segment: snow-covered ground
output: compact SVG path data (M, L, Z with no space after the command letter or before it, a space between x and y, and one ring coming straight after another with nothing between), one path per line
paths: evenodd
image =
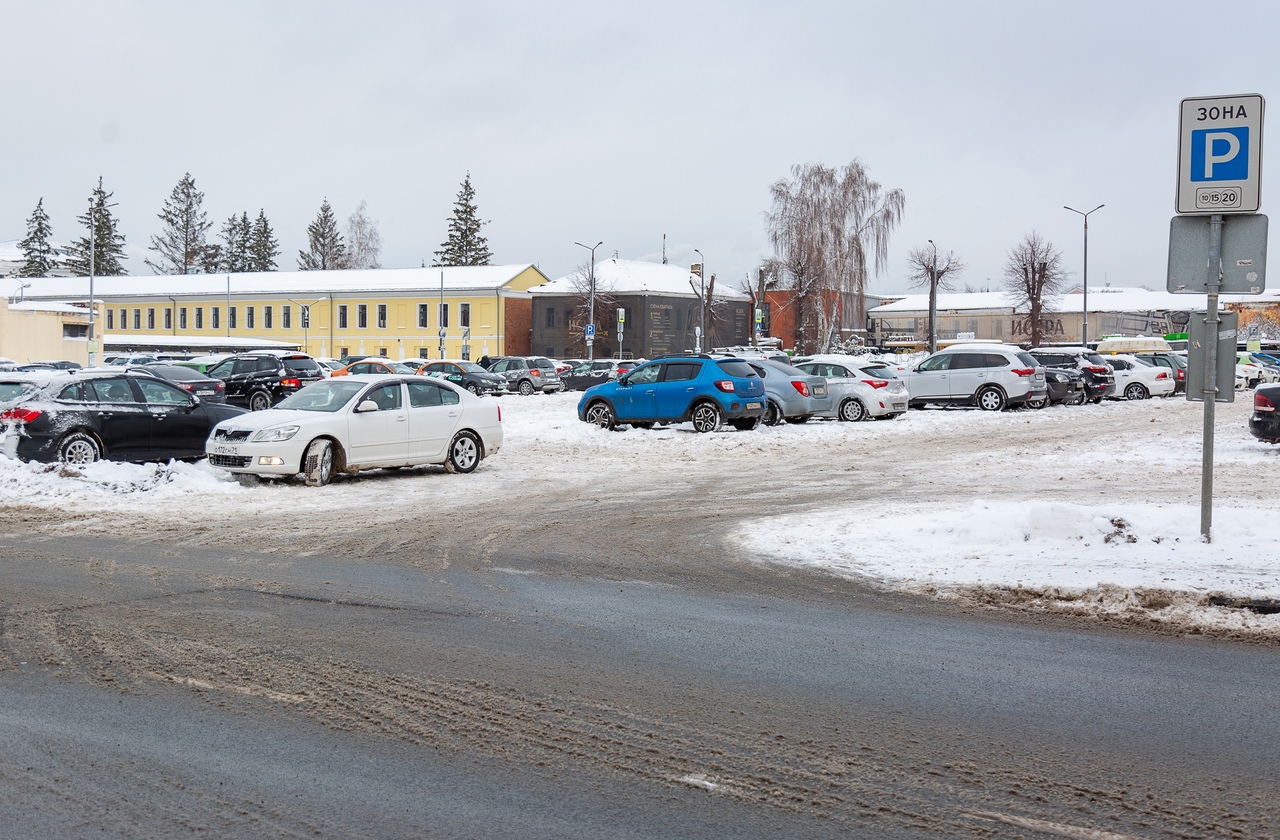
M389 501L398 505L464 506L559 485L633 487L673 474L719 480L730 492L740 481L775 490L781 502L728 535L746 558L852 576L886 588L1016 607L1108 616L1140 622L1280 638L1280 616L1212 604L1211 599L1280 600L1280 449L1253 441L1245 427L1251 396L1245 392L1234 405L1218 407L1213 541L1200 538L1201 407L1179 398L993 414L969 410L925 410L891 421L857 423L822 422L698 436L688 426L607 432L576 420L577 394L501 398L506 444L472 476L452 476L437 470L416 471L375 482L339 479L324 489L288 483L246 488L207 464L137 465L102 463L78 470L0 458L0 511L6 502L101 517L142 511L164 518L233 520L259 509L266 494L278 503L286 495L290 510L329 511Z

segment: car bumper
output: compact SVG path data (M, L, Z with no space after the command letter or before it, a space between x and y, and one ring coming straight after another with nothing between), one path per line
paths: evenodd
M307 441L296 438L287 441L269 442L256 442L246 441L231 443L210 438L206 443L206 455L210 465L236 473L291 476L301 472L301 464Z
M1249 417L1248 425L1251 435L1258 440L1269 443L1280 443L1280 418L1275 412L1262 414L1256 412Z

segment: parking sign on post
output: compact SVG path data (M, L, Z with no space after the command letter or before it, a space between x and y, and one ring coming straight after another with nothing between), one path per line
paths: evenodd
M1257 212L1260 207L1262 132L1264 100L1260 94L1188 98L1181 102L1179 154L1179 170L1176 211L1181 214L1224 214Z

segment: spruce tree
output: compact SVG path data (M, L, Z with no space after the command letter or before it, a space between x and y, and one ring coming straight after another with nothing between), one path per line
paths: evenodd
M326 270L343 269L347 267L346 249L331 207L326 198L323 202L316 218L307 228L309 247L308 251L299 251L298 262L299 270Z
M173 190L158 216L163 224L162 235L151 237L151 249L158 255L156 260L146 259L146 265L160 275L185 274L204 270L209 263L206 240L206 234L211 225L202 206L204 194L196 189L192 175L185 173Z
M19 246L26 260L18 272L20 277L45 277L58 267L58 262L50 240L51 228L48 215L43 208L41 198L31 216L27 221L27 234Z
M435 254L437 266L465 266L488 265L492 255L487 245L487 238L481 235L482 225L486 223L478 218L474 192L468 172L455 201L453 214L449 220L447 239Z
M276 258L280 253L279 244L274 236L264 211L260 209L259 215L252 226L249 244L249 271L260 272L268 272L277 270Z
M100 177L98 186L92 191L90 198L90 209L77 218L88 230L92 219L93 227L93 273L100 276L122 276L127 274L121 262L124 255L125 236L116 232L116 222L111 213L108 201L114 194L105 192ZM66 266L75 276L88 276L90 272L90 257L91 243L89 235L72 242Z
M222 241L220 245L211 246L219 255L217 262L219 271L236 273L252 271L251 241L252 235L252 225L245 211L239 216L232 214L224 224L220 234Z

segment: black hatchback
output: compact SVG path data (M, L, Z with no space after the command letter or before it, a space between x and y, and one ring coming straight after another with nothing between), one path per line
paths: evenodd
M1047 368L1055 368L1077 370L1083 375L1086 395L1086 399L1099 404L1105 397L1116 394L1116 384L1113 370L1107 365L1103 357L1094 351L1084 347L1041 347L1027 351Z
M206 374L209 378L222 380L226 386L226 401L231 404L242 405L254 411L267 409L309 384L325 378L323 370L315 359L304 353L264 353L239 354L228 358L209 369Z
M16 433L16 456L26 460L86 464L103 459L138 462L204 458L206 440L216 423L243 413L243 409L201 400L173 384L152 375L119 370L96 369L0 375L0 426L7 436Z

